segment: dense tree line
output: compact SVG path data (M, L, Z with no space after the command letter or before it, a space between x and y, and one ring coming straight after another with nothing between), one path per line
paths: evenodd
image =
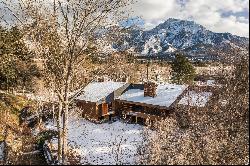
M22 89L27 88L31 91L32 79L34 77L39 77L39 72L35 64L31 62L34 57L34 54L31 53L26 46L24 41L23 40L23 35L21 31L17 27L13 27L9 29L4 28L0 26L0 88L8 91L12 89L13 88L17 89L22 88Z

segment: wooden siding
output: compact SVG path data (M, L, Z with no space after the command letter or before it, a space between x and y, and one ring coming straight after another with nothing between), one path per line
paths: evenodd
M118 103L123 103L132 104L145 107L153 108L157 108L162 109L169 110L172 108L170 107L160 106L156 105L143 103L137 102L128 101L119 99L114 100L117 102L115 103L120 102Z
M108 113L108 104L104 103L102 103L102 116L109 114Z
M139 117L146 119L157 120L169 116L175 110L172 108L165 107L161 107L150 105L145 105L141 103L136 103L124 101L118 100L116 100L115 103L115 109L116 115L121 117L124 114L131 113L135 113L136 116Z
M77 107L79 107L82 111L82 116L87 118L90 119L98 120L100 116L99 115L98 106L95 102L91 102L81 101L80 100L75 103L77 103Z
M154 115L150 115L143 113L139 112L138 114L137 112L137 117L140 117L144 119L147 119L155 121L163 119L163 117Z

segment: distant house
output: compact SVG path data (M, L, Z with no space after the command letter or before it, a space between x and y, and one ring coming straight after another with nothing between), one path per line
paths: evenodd
M128 86L126 83L122 82L115 82L110 81L106 82L94 82L87 85L84 89L82 94L76 98L76 103L78 107L82 110L82 116L95 121L99 121L105 118L111 118L112 115L114 115L114 110L112 106L112 104L116 96L120 94L118 93Z

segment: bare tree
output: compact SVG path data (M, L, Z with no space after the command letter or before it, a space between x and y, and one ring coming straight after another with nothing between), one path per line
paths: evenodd
M249 164L249 125L248 127L249 119L249 58L247 54L234 56L238 58L230 60L230 65L234 66L232 72L226 73L223 77L223 84L216 90L212 93L214 94L207 105L202 108L185 106L184 110L176 109L177 116L170 117L162 121L155 123L153 134L148 132L149 130L144 131L144 139L146 143L142 147L140 153L140 163L145 164L178 164L190 165L211 164L215 165L220 164ZM185 115L189 124L184 127L179 122L180 119L182 122ZM185 110L185 114L179 114Z
M116 25L121 20L128 16L124 11L128 9L128 5L132 2L129 0L78 0L74 1L70 0L52 0L54 1L32 0L19 1L11 0L4 0L2 3L7 11L12 14L14 19L22 25L26 31L26 41L32 44L35 53L45 59L45 73L47 82L51 81L55 83L55 91L58 97L59 109L57 113L57 123L59 139L58 142L58 158L60 163L65 163L65 157L67 153L67 133L69 105L73 100L70 96L70 92L76 90L72 85L74 85L75 77L79 76L79 68L91 52L89 52L89 47L90 40L94 38L106 28ZM117 32L123 28L116 28ZM63 118L61 121L61 114ZM101 41L104 43L107 41Z

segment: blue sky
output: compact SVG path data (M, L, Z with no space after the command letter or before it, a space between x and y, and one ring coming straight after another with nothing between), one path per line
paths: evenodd
M120 22L120 25L124 27L136 26L141 27L143 28L145 25L145 21L142 19L138 17L132 17L128 19Z
M133 7L134 13L134 17L139 16L144 20L144 29L150 29L163 22L169 18L175 18L188 20L192 20L204 26L208 29L215 32L228 32L240 36L249 37L249 0L137 0Z

